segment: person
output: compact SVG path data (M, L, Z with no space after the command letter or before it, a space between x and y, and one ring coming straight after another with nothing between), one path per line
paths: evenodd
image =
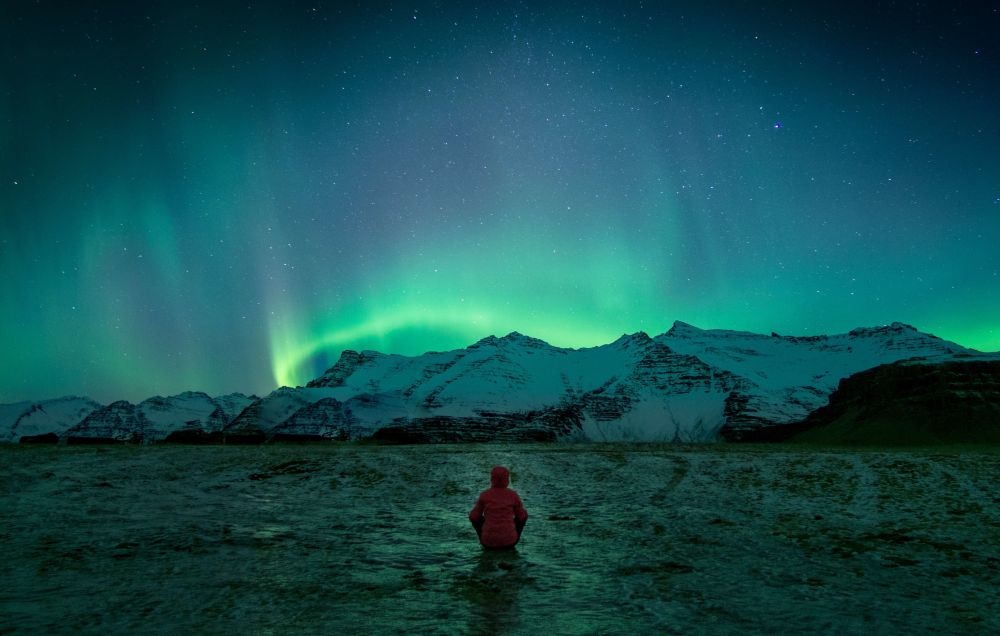
M509 470L502 466L494 466L491 471L491 487L480 494L473 509L469 514L469 518L477 533L482 546L489 549L501 549L513 547L519 540L528 516L527 512L519 496L515 491L508 488L509 480Z

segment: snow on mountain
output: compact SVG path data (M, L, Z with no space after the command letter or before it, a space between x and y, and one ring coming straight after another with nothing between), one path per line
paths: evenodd
M336 397L336 391L328 388L297 388L281 387L263 398L259 398L250 404L226 426L223 432L227 437L252 439L268 435L280 424L284 422L302 408L310 405L322 399Z
M256 437L283 439L357 439L369 436L379 429L405 418L411 413L405 401L395 392L375 394L361 392L352 396L349 388L321 387L290 388L283 387L251 404L224 432L229 439L236 437L250 440Z
M217 402L203 392L186 392L168 397L157 396L146 399L137 406L145 418L145 429L143 433L143 442L159 442L167 438L171 433L185 429L202 431L209 433L221 431L229 421L225 412Z
M840 380L860 371L891 362L917 357L932 361L944 361L958 356L981 355L975 351L918 331L914 327L897 322L881 327L856 329L846 334L829 336L793 337L724 330L703 330L678 321L670 330L655 339L676 351L693 355L713 366L743 378L744 384L727 405L727 435L738 435L740 430L751 429L763 424L778 424L801 420L810 412L825 404Z
M62 434L67 430L80 422L91 413L102 406L98 403L86 397L67 396L60 398L34 402L24 402L0 405L0 442L9 443L17 443L21 437L34 436L50 433Z
M148 422L141 409L127 401L121 400L97 409L88 415L78 424L65 431L63 436L69 443L122 442L135 442L142 441Z
M677 321L669 331L653 338L642 332L623 336L608 345L567 350L515 332L502 337L489 336L463 349L409 356L345 350L336 364L305 387L283 387L262 398L233 394L214 398L193 391L166 398L156 396L136 405L120 401L102 408L82 398L0 406L0 440L16 441L20 435L56 432L67 438L160 441L175 433L198 433L235 442L258 442L267 439L352 439L370 436L396 441L519 440L563 439L701 441L738 438L756 428L797 422L825 403L841 379L863 370L913 357L932 363L975 356L998 359L1000 354L981 354L899 323L830 336L793 337L724 330L705 330Z
M706 362L753 380L759 386L769 388L794 386L809 378L824 386L835 387L838 380L859 370L874 367L886 362L915 357L944 358L960 354L974 355L978 352L921 332L910 326L898 322L885 327L856 329L846 334L829 336L795 337L772 334L768 336L746 332L723 330L703 330L678 321L670 330L656 339L675 351L697 356Z
M332 368L307 386L332 388L341 403L363 393L370 402L390 401L404 408L389 426L400 439L452 439L464 425L479 439L485 426L503 430L503 439L562 437L613 440L707 441L720 438L738 439L741 432L761 426L795 422L825 403L839 381L855 372L890 362L917 357L937 362L978 353L899 323L832 336L790 337L723 330L703 330L679 321L666 333L654 338L642 333L623 336L609 345L575 350L558 348L515 332L501 338L490 336L462 350L429 353L413 357L347 350ZM386 421L367 422L363 414L353 414L361 429L379 430ZM548 435L537 427L544 415L549 423Z
M168 397L156 396L135 405L123 400L104 406L88 398L68 397L51 400L0 405L0 442L18 443L22 437L43 435L51 433L76 441L112 439L117 441L140 440L147 442L161 442L173 432L183 430L198 430L207 433L218 433L240 412L255 399L238 393L212 398L202 392L187 392Z
M255 395L248 396L241 393L231 393L226 395L216 396L212 398L217 405L222 409L227 424L237 417L245 408L258 399Z
M533 420L545 415L556 429L565 429L570 417L574 425L568 434L594 439L642 439L687 440L713 438L723 423L724 399L738 383L734 375L712 367L691 356L676 353L642 333L630 335L604 346L575 350L559 348L515 332L501 338L490 336L462 350L430 353L415 357L348 351L328 372L308 385L336 389L340 400L363 393L380 402L388 399L401 405L392 424L405 427L408 422L425 432L429 424L437 431L445 431L443 418L450 418L458 427L482 428L491 424L506 429L508 438L518 438L517 428L527 440L546 437ZM367 422L369 429L377 430L388 422ZM363 412L355 414L363 426L367 421Z
M306 405L297 410L283 422L271 429L270 434L274 440L289 439L311 439L315 440L330 439L345 440L359 436L357 419L353 414L351 407L335 398L327 397Z

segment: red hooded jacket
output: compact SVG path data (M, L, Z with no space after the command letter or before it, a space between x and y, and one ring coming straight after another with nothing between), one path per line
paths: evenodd
M509 471L501 466L494 466L491 472L491 488L482 492L469 515L470 520L479 532L481 544L487 547L496 548L513 546L518 542L520 534L528 515L518 494L507 487L509 483Z

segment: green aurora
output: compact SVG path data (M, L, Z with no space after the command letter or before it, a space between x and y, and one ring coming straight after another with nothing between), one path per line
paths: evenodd
M899 321L982 351L1000 350L1000 134L996 11L985 8L840 9L824 14L804 5L670 4L644 8L602 4L483 9L457 2L422 9L374 2L353 10L292 2L216 8L173 3L168 6L9 4L0 16L3 92L0 96L0 347L0 403L82 393L103 401L188 391L265 393L277 386L302 384L332 365L345 348L412 354L466 346L487 335L518 331L566 348L600 345L637 330L659 335L678 319L700 326L810 336Z

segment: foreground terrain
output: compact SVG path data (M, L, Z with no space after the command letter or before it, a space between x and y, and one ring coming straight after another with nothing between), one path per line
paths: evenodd
M1000 458L995 449L879 452L752 446L588 445L512 445L386 446L335 444L183 447L0 447L0 626L0 633L380 633L404 629L424 633L535 633L543 624L551 634L636 632L997 633L1000 629L995 595L1000 583ZM531 516L515 553L485 553L479 548L466 516L494 464L506 464Z

